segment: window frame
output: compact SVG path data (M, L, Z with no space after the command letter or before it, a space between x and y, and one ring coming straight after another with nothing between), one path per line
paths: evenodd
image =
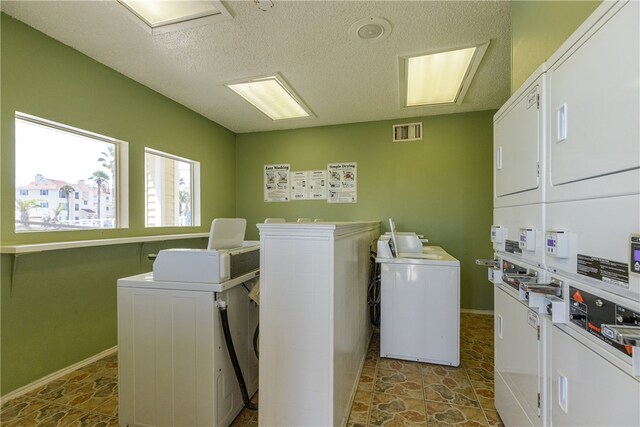
M200 165L199 161L186 158L158 150L148 147L144 147L144 162L143 166L144 174L144 225L145 229L154 229L166 227L188 228L199 227L201 224L201 214L200 209L201 205ZM184 162L191 164L191 186L192 210L191 225L164 225L156 226L147 224L148 214L147 187L147 175L146 160L147 154L150 154L177 161Z
M82 231L90 232L123 229L129 228L129 163L128 142L96 133L21 112L15 110L14 119L14 125L19 120L63 132L73 134L78 136L95 140L114 145L114 154L116 169L115 173L116 181L115 191L117 196L113 198L116 204L115 228L88 228ZM15 234L70 231L79 231L72 229L40 230L19 231L14 229ZM17 145L17 141L14 135L14 145ZM14 190L14 205L16 199Z

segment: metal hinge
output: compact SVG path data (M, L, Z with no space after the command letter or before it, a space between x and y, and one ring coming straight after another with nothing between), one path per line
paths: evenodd
M541 406L541 396L539 392L537 395L537 403L539 409Z
M538 162L537 165L537 176L540 177L540 162Z
M537 93L536 98L537 109L540 109L540 95L538 94Z
M540 338L540 327L538 324L537 329L537 339L539 342Z

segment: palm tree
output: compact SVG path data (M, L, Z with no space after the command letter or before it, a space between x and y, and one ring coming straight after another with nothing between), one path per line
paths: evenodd
M26 223L29 221L29 211L33 208L39 206L39 202L33 198L28 200L16 200L16 208L20 214L20 221Z
M60 222L60 218L59 217L63 210L64 210L64 206L63 204L59 204L55 209L53 209L51 214L49 218L51 223L52 223L56 224Z
M92 173L92 175L87 179L93 180L96 184L98 191L98 201L97 214L97 218L100 219L101 191L104 185L108 183L110 177L103 171L99 170Z
M109 145L106 151L103 151L99 154L101 155L97 160L104 168L108 170L111 177L115 177L115 169L116 165L115 160L115 145Z
M70 223L71 219L71 200L70 195L75 192L75 188L68 184L65 184L64 186L60 188L61 192L65 193L67 202L67 219Z

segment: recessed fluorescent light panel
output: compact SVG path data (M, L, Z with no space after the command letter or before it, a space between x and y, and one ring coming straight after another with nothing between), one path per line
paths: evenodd
M256 78L241 82L227 84L225 85L231 89L273 120L278 120L309 117L311 115L310 111L290 87L286 85L283 78L277 74L271 76Z
M400 59L402 107L412 107L430 105L461 103L489 43L455 50L427 54L418 56L404 57Z
M124 6L146 27L149 32L153 34L174 31L226 19L230 19L231 15L221 2L216 0L117 0Z

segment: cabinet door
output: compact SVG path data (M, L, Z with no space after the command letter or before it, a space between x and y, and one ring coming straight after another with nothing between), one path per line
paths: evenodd
M494 293L495 301L496 328L495 345L495 369L505 381L511 392L507 398L516 400L519 405L509 402L495 402L499 411L501 406L513 408L521 408L531 425L542 425L542 420L539 413L538 400L538 393L540 392L541 376L539 341L537 335L537 317L527 307L503 290L496 288ZM520 414L512 414L516 419L521 420L526 419Z
M121 425L155 426L172 425L214 425L215 410L214 401L213 317L214 311L213 292L167 290L118 287L118 331L120 408L119 419Z
M516 99L509 109L494 121L494 146L495 198L500 199L512 195L538 189L540 185L539 166L541 145L543 141L542 117L539 100L542 93L541 78ZM531 200L530 203L542 200Z
M552 331L552 388L552 426L640 426L640 412L638 408L640 400L640 381L628 375L555 326Z
M615 6L595 24L562 55L550 60L554 62L549 71L549 200L554 201L634 193L640 190L635 170L640 168L640 79L640 32L638 23L640 19L640 4L634 0L624 4Z

